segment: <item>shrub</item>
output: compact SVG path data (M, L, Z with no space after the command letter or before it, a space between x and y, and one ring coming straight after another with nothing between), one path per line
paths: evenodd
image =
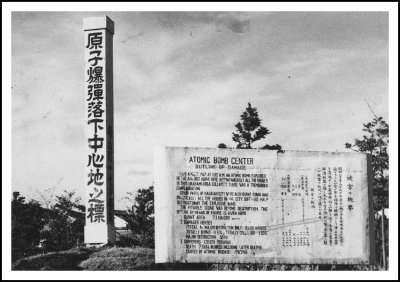
M159 269L155 263L154 254L154 249L138 248L107 248L94 253L86 260L81 263L80 267L85 270L152 270Z
M12 265L12 270L80 270L79 263L90 256L88 255L92 252L88 249L80 249L78 250L73 250L58 252L53 252L24 258L17 261Z
M130 235L121 235L119 239L120 240L116 242L116 246L119 247L132 247L140 245L140 243L138 239L134 236Z

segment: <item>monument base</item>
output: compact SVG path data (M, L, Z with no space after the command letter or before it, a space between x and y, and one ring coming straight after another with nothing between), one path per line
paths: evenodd
M107 224L109 225L102 225L98 226L94 225L86 225L84 228L84 243L87 244L107 244L109 243L114 244L116 239L116 233L115 228L113 225Z

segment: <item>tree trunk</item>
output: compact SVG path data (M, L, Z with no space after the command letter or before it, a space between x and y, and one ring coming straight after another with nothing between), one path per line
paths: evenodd
M382 266L384 270L387 270L386 262L386 258L385 241L385 236L384 219L385 217L384 212L384 208L382 207L381 225L382 243Z

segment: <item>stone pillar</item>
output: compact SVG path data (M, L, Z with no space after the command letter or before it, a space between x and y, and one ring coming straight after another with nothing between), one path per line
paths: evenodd
M85 202L86 209L85 216L84 243L89 244L106 244L115 242L114 211L114 160L113 125L113 45L114 23L109 17L93 17L84 19L83 24L85 39L85 104L85 128L87 147L86 165L85 192L86 197Z

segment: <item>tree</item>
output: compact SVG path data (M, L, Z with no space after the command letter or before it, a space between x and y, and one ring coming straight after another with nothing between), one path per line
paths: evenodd
M12 205L12 214L11 212L12 220L12 260L18 259L22 255L29 255L36 248L37 248L40 242L40 233L45 223L43 216L44 212L39 203L32 200L25 204L25 197L22 197L19 192L14 192L11 207Z
M232 138L235 143L237 143L236 148L239 149L252 149L252 144L255 142L265 138L268 134L272 133L267 128L261 125L261 120L258 115L257 108L251 106L249 101L248 106L241 116L241 122L239 122L235 125L236 129L236 134L234 131ZM261 147L261 149L276 150L282 153L282 147L278 144L274 145L270 145L266 144L265 146ZM218 148L224 148L220 146L224 145L226 144L221 143Z
M362 125L364 126L363 131L367 132L367 135L363 135L363 139L355 139L354 144L346 143L345 147L357 152L369 153L372 159L373 185L373 191L374 207L375 211L378 211L388 207L388 187L389 177L388 173L389 163L388 147L389 141L388 139L389 135L389 127L382 117L374 118L374 120Z
M129 218L128 219L128 228L131 230L137 244L143 247L147 247L154 248L154 185L147 188L139 189L135 197L134 204L131 209L128 209Z
M65 190L61 196L56 196L55 204L50 209L46 209L47 220L45 228L42 234L44 240L43 244L46 251L53 251L66 250L75 246L83 241L84 224L85 224L84 212L85 208L80 203L81 199L79 197L75 197L75 191L69 192Z
M381 211L381 233L382 255L382 265L386 270L386 254L385 231L385 218L384 209L388 208L389 178L388 172L389 166L388 143L389 145L389 125L380 117L375 116L372 122L370 122L363 124L364 128L363 129L367 134L363 135L363 139L355 139L354 144L346 143L345 147L354 151L368 153L371 155L371 162L373 177L373 181L372 185L373 189L374 212Z

